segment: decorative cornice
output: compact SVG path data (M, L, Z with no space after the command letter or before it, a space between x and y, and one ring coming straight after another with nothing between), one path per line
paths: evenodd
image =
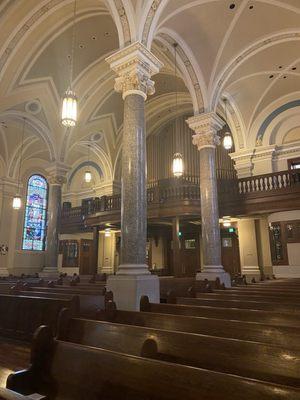
M139 94L146 99L148 95L154 94L154 82L150 79L152 75L157 74L163 65L141 42L136 42L132 44L108 57L106 60L110 65L111 68L118 76L115 81L115 90L123 94L123 98L130 94L135 93Z
M207 147L216 147L220 143L220 139L217 133L224 125L224 122L216 113L212 112L210 113L200 114L189 118L186 122L187 122L189 126L195 133L192 137L192 143L197 146L198 150Z

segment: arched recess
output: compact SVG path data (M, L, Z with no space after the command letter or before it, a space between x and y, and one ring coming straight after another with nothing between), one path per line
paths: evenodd
M275 127L288 117L288 115L292 116L297 110L300 105L300 92L296 92L280 98L271 104L260 113L254 122L251 128L248 138L248 146L252 147L271 144L271 137L273 129L277 129Z

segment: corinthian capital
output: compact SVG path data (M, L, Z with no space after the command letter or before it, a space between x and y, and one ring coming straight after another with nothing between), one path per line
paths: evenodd
M48 181L50 185L62 185L67 182L66 176L70 169L70 167L65 165L61 163L54 163L54 164L47 168L46 170L48 174Z
M205 147L215 147L220 143L220 139L217 133L223 126L225 123L216 113L213 112L209 113L205 113L194 116L190 118L186 121L191 129L195 132L192 139L193 144L197 146L198 150L200 150Z
M115 81L115 91L122 93L124 99L127 95L135 93L141 95L146 101L147 95L154 94L154 82L150 79L152 75L158 73L163 64L140 42L136 42L108 57L106 60L110 65L112 70L118 75Z

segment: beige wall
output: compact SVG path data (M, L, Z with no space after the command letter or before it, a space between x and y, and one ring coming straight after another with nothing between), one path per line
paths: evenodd
M260 274L259 266L258 255L256 240L256 228L254 219L239 219L238 222L238 228L239 240L240 254L241 266L242 274L249 276L249 278L253 277L257 278Z
M114 232L111 232L111 237L105 237L105 232L100 232L99 235L98 259L98 273L105 273L110 274L114 273L116 263L115 259L116 251L115 253L116 240L116 236Z

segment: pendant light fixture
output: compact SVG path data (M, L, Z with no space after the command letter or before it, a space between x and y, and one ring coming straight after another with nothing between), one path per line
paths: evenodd
M61 121L64 126L69 127L74 127L77 122L77 97L75 93L72 88L73 74L74 62L75 44L76 34L75 36L76 15L76 11L77 5L76 0L74 2L74 15L73 24L72 41L72 45L70 63L70 76L69 87L65 93L63 99L62 108Z
M227 131L224 136L223 139L223 147L227 150L231 150L233 145L233 142L231 134ZM225 108L225 112L226 124L227 122L227 100L228 99L224 98Z
M180 178L183 174L184 167L183 162L183 157L181 153L177 151L178 149L178 139L177 118L176 116L175 123L175 147L176 151L174 155L173 154L172 170L174 177ZM174 51L175 65L174 69L175 91L175 110L177 113L178 109L178 102L177 81L177 48L178 44L174 43Z
M22 202L20 194L20 177L22 164L23 158L23 153L24 139L25 127L25 123L26 121L24 116L23 121L22 134L22 138L21 147L19 164L18 177L18 187L17 192L13 199L12 205L13 209L18 210L21 208L22 204Z
M89 168L90 156L90 144L89 142L88 149L88 168L85 172L84 179L86 183L90 183L92 179L92 174Z
M223 227L227 228L231 227L231 217L229 216L224 216L222 220Z

